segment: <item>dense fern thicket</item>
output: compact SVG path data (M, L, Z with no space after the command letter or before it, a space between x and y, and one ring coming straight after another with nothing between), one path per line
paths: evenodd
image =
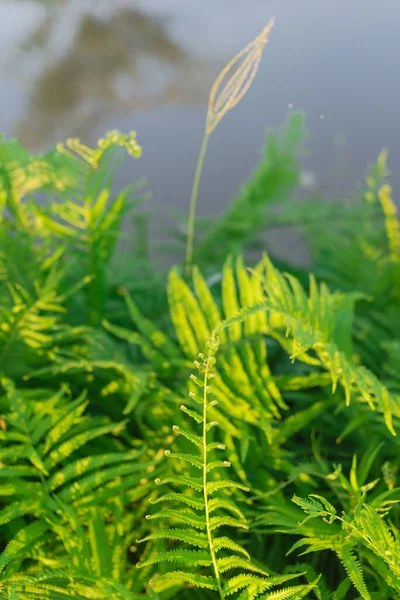
M134 134L109 133L94 150L72 139L46 154L33 157L15 141L0 141L0 598L12 600L86 598L101 599L240 599L395 600L400 598L400 488L398 483L400 404L400 226L387 177L386 155L383 151L366 175L364 187L350 203L305 197L296 191L300 180L299 151L303 135L301 115L293 115L281 136L269 134L261 162L222 216L198 225L190 278L179 264L165 276L147 256L147 242L139 233L123 234L123 222L142 222L140 183L116 193L113 178L124 153L138 159L141 152ZM312 272L280 262L268 246L268 229L297 226L312 256ZM181 234L177 233L174 248L184 256Z

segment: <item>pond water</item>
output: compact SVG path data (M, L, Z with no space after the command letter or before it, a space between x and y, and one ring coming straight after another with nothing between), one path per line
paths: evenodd
M352 194L355 181L361 181L367 165L374 160L382 147L388 147L394 192L400 188L400 139L399 116L400 58L400 2L389 0L193 0L0 0L0 69L2 82L0 128L8 136L18 136L28 148L39 152L71 134L91 143L109 129L136 130L144 152L140 161L126 161L120 173L121 186L143 175L148 177L156 219L160 222L173 210L187 210L194 168L203 132L208 91L221 66L261 30L272 15L277 19L255 81L245 99L225 118L213 134L206 159L198 212L208 214L221 211L259 159L267 128L281 127L291 109L304 111L309 134L304 167L315 179L316 185L328 195Z

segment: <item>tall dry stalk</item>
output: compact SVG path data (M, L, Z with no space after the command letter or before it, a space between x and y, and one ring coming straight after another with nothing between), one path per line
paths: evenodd
M272 18L262 32L234 57L223 69L213 84L209 97L205 131L199 155L193 183L190 205L186 255L186 273L190 274L193 256L194 232L196 209L200 180L209 137L227 112L231 110L243 97L250 87L259 67L264 48L268 40L268 36L274 24L274 18ZM219 89L224 80L237 65L237 67L217 96Z

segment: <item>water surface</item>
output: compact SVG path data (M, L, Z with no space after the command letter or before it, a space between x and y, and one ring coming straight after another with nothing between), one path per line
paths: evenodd
M210 85L223 64L260 31L272 15L277 19L254 85L241 104L224 119L211 138L202 182L199 213L206 214L220 212L252 169L260 155L267 128L280 127L291 109L305 111L309 133L304 168L314 173L318 187L331 196L353 193L353 182L362 180L367 164L374 160L382 146L389 147L394 191L400 188L400 141L399 118L400 40L398 33L400 10L399 0L336 0L330 3L319 0L112 0L1 0L0 5L0 69L2 85L0 128L8 137L17 135L30 150L40 151L71 135L92 143L108 129L136 130L144 151L141 161L125 162L118 181L122 185L143 175L148 177L158 222L162 222L170 211L187 209L195 162L203 133L206 103Z

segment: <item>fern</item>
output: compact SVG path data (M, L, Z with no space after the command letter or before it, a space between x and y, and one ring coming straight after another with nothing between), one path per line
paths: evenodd
M223 314L208 288L206 281L197 268L193 269L194 294L175 270L170 275L168 293L171 316L178 339L179 348L170 337L143 317L131 298L125 295L131 317L139 333L104 322L105 327L116 336L140 347L143 353L160 375L171 378L178 368L186 368L189 359L200 352L206 343L214 327L218 325L222 318L236 315L239 306L246 306L262 298L262 287L259 277L248 275L240 259L235 265L231 260L225 264L222 281L222 292ZM214 394L225 410L256 426L263 426L268 419L278 419L287 407L271 375L267 361L267 349L263 338L267 330L265 317L261 313L246 321L245 326L234 325L227 334L221 333L220 367L213 386ZM231 423L231 435L237 436L235 428ZM229 427L225 419L224 424Z
M188 526L183 529L165 529L151 533L140 541L144 542L162 539L183 541L198 550L168 550L152 554L137 565L142 568L151 564L167 561L187 567L207 566L211 569L212 575L204 575L183 571L168 572L153 580L154 585L166 579L186 582L194 586L216 591L222 599L236 592L247 590L246 598L256 598L271 587L286 581L298 575L269 577L266 571L252 563L246 550L229 538L219 533L221 527L247 528L242 512L230 498L216 493L222 490L229 491L236 489L248 491L246 487L231 480L208 475L214 470L229 467L231 463L213 458L213 450L225 447L217 442L210 442L211 432L218 422L212 419L213 407L217 404L216 400L210 400L211 391L210 380L215 377L214 365L216 361L215 356L220 343L219 339L214 337L207 343L207 355L200 353L195 365L200 375L192 375L191 379L199 391L189 393L191 398L201 408L200 412L182 405L181 409L202 429L202 435L194 435L174 425L175 434L182 435L191 442L199 452L199 456L165 450L166 456L181 461L200 471L200 476L185 475L155 480L158 485L168 484L183 485L200 494L200 498L173 492L160 497L156 502L173 501L179 505L187 505L194 510L181 509L166 509L147 516L148 519L171 520ZM222 574L233 569L240 569L246 572L223 581ZM296 586L296 593L304 593L310 590L313 586ZM230 553L226 556L220 556L223 549ZM275 595L265 595L264 598L273 598Z
M0 366L10 365L9 358L16 355L25 359L24 368L35 365L44 356L55 355L65 340L69 342L79 335L83 330L68 328L62 320L62 316L66 311L65 302L88 282L84 278L68 291L60 292L60 281L65 275L65 269L60 267L56 260L53 265L48 260L41 264L39 274L33 285L33 289L28 289L19 284L12 281L7 281L7 293L2 298L3 302L0 320ZM23 374L14 369L14 377Z
M222 318L219 308L213 300L200 274L195 270L194 279L196 297L174 271L170 278L169 294L171 313L181 348L188 357L199 351L212 331L221 335L222 345L228 341L226 358L222 363L222 375L215 387L217 398L226 404L232 393L243 397L243 418L254 424L260 421L259 411L262 406L265 419L265 408L275 419L280 417L279 409L285 409L286 405L278 389L273 383L266 362L266 349L262 337L270 334L293 358L308 364L323 367L330 375L334 392L338 383L344 387L346 406L355 395L370 407L382 413L387 427L394 436L393 418L400 415L399 401L375 375L364 367L355 364L351 356L352 350L351 328L355 301L363 297L357 294L347 295L336 293L331 294L324 284L319 287L311 276L308 297L298 281L293 276L283 277L266 256L250 278L239 261L237 267L240 295L240 305L237 296L236 285L231 265L226 263L222 285L222 295L226 320L222 326L216 325ZM244 344L238 351L232 345L247 337L262 336L256 341ZM147 356L157 354L147 346ZM136 321L142 322L137 312L133 316ZM230 327L229 339L225 335L225 330ZM152 344L149 333L145 332L148 341ZM178 356L177 350L171 350L174 357ZM159 360L171 360L172 355ZM154 331L152 335L163 336ZM234 382L240 380L240 384L235 386ZM253 368L258 362L259 368Z
M106 269L113 254L123 220L126 214L142 201L142 196L130 202L130 197L142 184L130 186L117 195L111 203L111 188L116 169L120 161L120 157L115 155L115 147L124 147L130 155L137 158L141 155L141 149L137 144L134 132L127 136L116 131L110 133L98 143L98 148L93 150L84 145L78 140L69 140L58 148L60 152L76 162L76 168L81 171L81 180L79 192L75 192L75 199L61 202L54 202L43 210L36 205L37 221L47 234L68 242L68 250L85 258L87 272L82 275L89 278L87 289L87 304L89 308L89 324L97 325L104 309L106 278Z
M343 514L343 516L337 515L335 508L323 497L317 496L320 502L316 502L313 498L305 499L294 497L293 501L300 506L308 515L301 525L311 518L323 517L329 523L333 523L336 519L342 523L342 533L332 540L332 545L344 566L349 578L363 599L370 600L371 596L366 586L361 565L358 559L354 554L357 544L362 543L381 560L385 562L391 575L390 583L396 591L400 592L400 548L399 541L394 538L393 534L381 516L361 498L354 510L352 515ZM309 551L317 551L320 546L311 539L304 538L300 543L309 545Z
M398 450L399 393L398 221L387 182L386 152L370 169L358 199L352 205L289 197L300 176L296 150L301 138L301 118L295 115L281 141L270 134L265 158L222 218L204 222L204 242L198 243L190 280L175 266L165 282L163 273L151 269L145 237L136 229L132 262L117 250L124 216L141 200L130 197L132 188L113 196L112 180L124 150L136 158L140 152L134 136L113 133L92 150L75 139L44 155L32 156L16 142L0 142L0 372L0 598L52 598L139 599L149 594L156 600L226 598L290 598L395 600L400 594ZM290 227L298 223L313 255L313 273L266 257L249 270L238 253L243 248L263 248L262 231L275 226ZM194 355L198 372L189 378ZM232 476L224 475L230 462ZM218 345L218 370L214 365Z
M399 299L400 289L400 226L397 214L396 208L391 198L391 188L387 185L383 185L379 191L379 198L385 217L385 227L388 240L393 272L393 295L395 299Z
M331 295L326 287L322 284L319 291L314 279L310 278L310 292L308 298L299 282L292 276L288 276L287 281L273 266L269 259L264 258L265 275L263 280L267 296L265 303L261 301L223 323L215 332L219 331L252 316L263 309L270 313L269 333L286 349L291 353L291 359L296 358L306 363L320 365L330 372L334 391L338 382L344 387L347 406L356 390L363 402L367 403L372 409L378 408L383 414L386 425L393 435L397 435L393 426L393 415L399 416L399 399L390 395L388 389L370 372L366 368L355 365L348 356L351 351L350 329L342 327L342 323L351 323L353 306L359 295L343 296L339 294ZM316 358L307 354L311 349L317 354ZM292 336L291 349L286 339ZM285 337L279 333L279 329L284 329Z
M128 212L146 198L138 197L131 201L130 196L143 184L133 185L124 190L113 199L111 189L116 170L121 161L121 150L125 149L132 157L138 158L142 153L134 132L127 135L113 130L100 141L95 149L88 148L77 139L70 139L64 144L59 144L56 150L38 157L31 156L15 142L5 142L0 147L4 154L0 176L0 194L8 211L5 216L9 231L15 228L19 235L24 234L29 240L31 248L38 240L45 245L48 255L56 255L69 265L71 260L76 260L76 276L86 284L84 289L90 325L96 325L102 317L106 298L107 272L120 232L123 220ZM47 203L36 201L34 194L38 192L44 192L50 197ZM69 287L74 287L76 281L69 280Z
M100 590L96 591L92 586L92 582L86 580L82 577L81 581L71 581L71 577L65 573L57 571L45 571L42 573L23 577L17 576L6 579L0 580L0 598L7 600L29 600L32 598L39 598L57 600L66 600L70 598L77 598L81 600L88 598L99 600L108 597L103 595Z
M0 555L0 584L24 597L35 589L38 568L32 570L32 585L15 577L16 568L29 558L36 559L50 567L48 579L55 582L54 586L40 592L42 583L38 583L37 593L43 597L56 598L58 579L76 582L64 596L92 597L86 586L107 587L120 598L135 598L133 594L118 592L118 581L122 581L126 574L121 571L129 545L129 537L125 540L123 536L123 502L114 500L118 495L127 502L146 494L147 487L142 475L148 470L153 472L157 463L144 457L144 449L131 448L123 451L110 441L108 451L93 451L93 441L107 438L110 433L117 435L124 429L124 423L107 423L104 419L84 417L87 402L84 395L73 401L66 401L66 389L44 399L40 404L25 399L23 394L9 381L3 379L2 384L6 392L10 410L4 414L5 430L1 432L1 497L0 524L9 541ZM62 540L51 561L41 556L41 548L50 534ZM111 512L120 518L119 524L105 527L105 520ZM111 557L104 542L109 531L113 541ZM89 542L85 541L83 522L88 526ZM104 592L100 592L93 598L104 598ZM62 575L50 573L53 568L60 571ZM93 453L83 450L91 445Z
M147 465L136 462L141 453L133 449L124 453L120 452L85 456L76 454L90 442L109 433L116 435L124 429L126 422L112 423L100 418L90 418L83 416L88 403L83 394L75 400L65 403L66 390L62 389L42 402L39 411L32 402L25 401L22 393L16 389L10 381L3 379L2 384L6 391L11 410L4 418L8 428L0 434L3 442L0 454L3 465L2 476L4 485L3 494L10 498L15 497L16 502L5 509L4 519L9 520L12 513L11 507L15 507L15 514L20 514L24 505L29 513L34 513L42 500L54 494L65 503L71 503L89 507L93 499L91 495L95 490L106 497L108 487L110 496L116 492L110 484L117 478L132 476L138 481L141 477L140 473L133 475ZM29 498L34 490L38 500L20 504L18 497ZM65 465L65 459L74 456L74 460Z

